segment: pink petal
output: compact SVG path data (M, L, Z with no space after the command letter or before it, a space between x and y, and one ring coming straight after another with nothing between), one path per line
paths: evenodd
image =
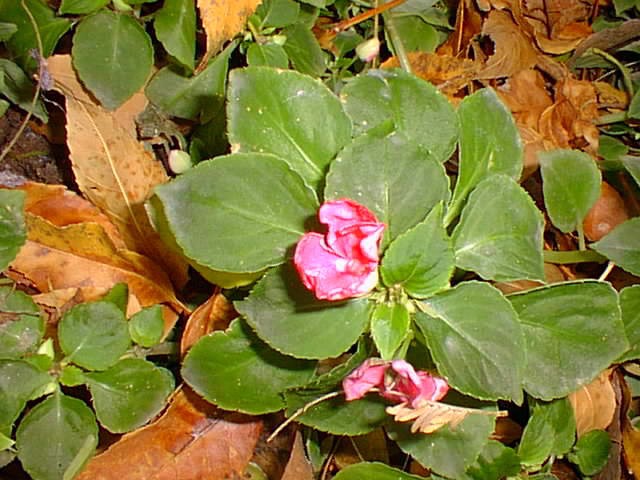
M437 401L443 398L448 391L449 387L447 383L444 379L432 375L428 372L424 371L420 371L416 372L412 365L403 360L397 360L392 362L392 368L397 375L394 382L389 386L385 388L385 397L397 401L402 401L410 403L415 409L424 401Z
M345 257L356 260L362 263L374 262L378 262L379 258L378 252L379 244L385 228L384 224L374 223L364 223L352 225L335 231L328 231L326 240L327 245L337 253Z
M375 388L381 389L383 386L385 373L389 366L387 362L382 362L377 359L368 359L346 377L345 377L342 384L346 400L350 401L362 398L370 391Z
M319 218L320 222L329 226L329 230L338 230L355 224L364 223L378 223L378 220L370 210L354 201L349 199L340 199L342 200L327 201L319 208Z

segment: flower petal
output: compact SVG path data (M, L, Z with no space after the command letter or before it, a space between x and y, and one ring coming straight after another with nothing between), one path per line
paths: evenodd
M375 388L382 389L384 382L384 375L390 364L377 359L368 359L343 379L343 388L346 400L350 401L362 398L370 391Z
M360 223L378 223L378 220L370 210L354 201L349 199L339 199L341 200L327 201L319 208L319 219L321 223L328 225L330 231L334 231Z

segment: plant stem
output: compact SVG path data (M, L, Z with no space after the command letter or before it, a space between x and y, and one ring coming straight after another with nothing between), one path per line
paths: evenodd
M267 439L267 443L274 439L278 434L292 422L296 419L302 415L308 410L314 406L324 401L338 396L343 393L340 391L335 391L322 396L308 403L299 409L290 417L277 427L271 435Z
M395 54L399 61L400 66L408 73L412 73L412 68L403 44L392 16L389 12L384 12L383 15L385 26L391 40Z
M592 48L593 53L602 57L606 60L614 65L619 70L622 75L623 81L624 86L628 93L630 98L633 98L634 92L633 83L631 78L631 74L628 68L617 60L614 56L600 49L596 48Z

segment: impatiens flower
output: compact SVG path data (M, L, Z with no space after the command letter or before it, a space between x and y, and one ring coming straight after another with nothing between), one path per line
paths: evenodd
M370 292L377 284L379 259L378 250L385 226L377 221L376 216L365 207L349 199L325 202L319 209L319 220L329 228L325 235L314 232L306 233L296 246L294 262L303 283L308 289L313 291L318 299L339 300L360 296Z
M445 396L449 387L446 381L425 371L417 371L407 362L403 360L398 360L387 362L377 359L368 359L343 380L343 388L347 402L364 397L370 391L377 390L381 396L397 403L409 404L413 408L417 408L426 401L438 401Z

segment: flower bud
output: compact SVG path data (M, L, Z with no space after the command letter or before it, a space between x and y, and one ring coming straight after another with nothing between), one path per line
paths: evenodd
M183 173L187 170L192 167L192 161L190 156L187 152L180 150L171 150L169 154L169 158L168 160L169 166L172 172L179 174Z
M378 55L380 48L380 41L374 37L363 42L359 44L356 48L356 53L361 60L367 62L371 61Z

